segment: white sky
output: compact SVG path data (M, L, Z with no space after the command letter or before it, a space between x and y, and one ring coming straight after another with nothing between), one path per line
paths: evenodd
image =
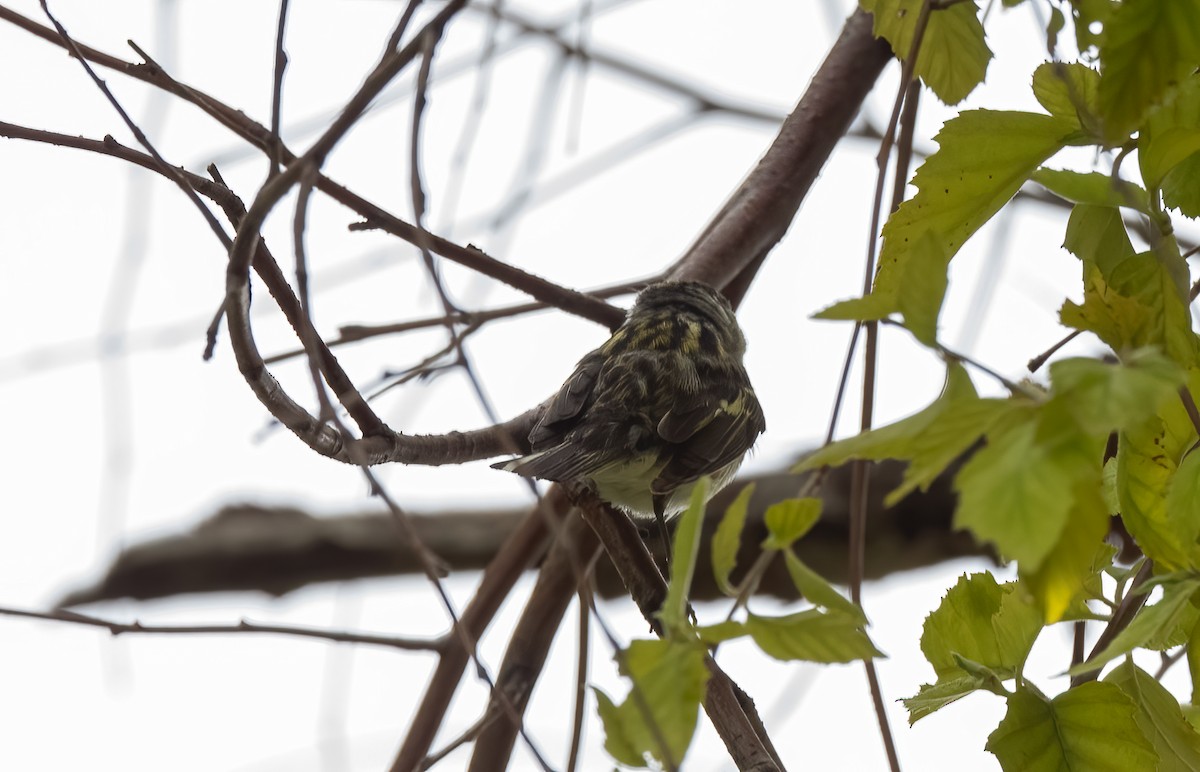
M317 456L285 431L263 432L267 417L239 375L224 338L213 363L202 363L203 331L223 295L223 250L172 184L108 158L18 141L0 141L0 403L9 406L3 474L7 515L0 523L0 605L39 609L96 574L122 544L182 530L224 502L252 500L334 512L368 504L358 471ZM379 770L390 761L428 674L433 657L270 637L111 637L94 629L0 618L0 769ZM438 66L476 56L486 33L482 15L464 14L442 42L425 130L424 166L433 222L442 232L567 286L588 287L654 273L685 249L775 135L764 123L709 117L550 200L537 199L516 225L446 228L447 221L482 223L512 192L553 50L533 42L517 46L494 62L491 93L455 213L446 211L454 154L478 69L438 81ZM848 140L831 161L784 242L771 255L743 307L750 370L770 423L751 466L777 466L824 434L849 326L808 320L821 307L859 291L874 174L874 146ZM846 13L847 3L705 0L641 0L598 15L587 28L589 44L782 115L798 98ZM1025 205L1011 219L987 226L955 261L943 324L943 340L1012 377L1022 377L1025 361L1060 337L1055 314L1065 294L1078 295L1078 263L1059 248L1066 214ZM56 0L50 6L77 39L128 59L132 38L178 78L268 122L275 3L88 2ZM934 675L918 652L919 625L957 575L983 565L967 560L870 584L864 597L876 643L891 656L879 667L905 769L996 769L982 743L1004 711L998 698L978 694L909 729L898 701ZM880 769L885 765L861 668L780 664L737 643L721 650L721 661L757 700L786 762L806 769ZM352 213L316 197L309 221L308 249L320 328L414 318L438 311L411 249L379 234L346 232ZM309 588L276 602L254 595L103 606L97 615L148 622L272 621L414 634L442 632L446 619L423 580L403 579ZM295 127L314 117L320 126L373 65L402 4L371 0L292 4L284 134L293 149L305 149L314 136ZM0 121L135 144L76 62L48 44L3 25L0 47ZM546 314L491 325L472 340L470 351L501 416L509 417L542 399L605 333L588 322ZM595 67L564 78L539 180L552 180L598 152L680 113L681 102ZM250 200L267 164L198 112L109 71L101 73L169 160L199 172L215 157L234 188ZM410 215L406 160L410 103L400 97L365 119L330 158L329 174L402 216ZM515 504L526 495L514 479L478 463L461 468L381 470L391 493L410 510ZM995 10L988 25L998 58L970 105L1035 109L1027 84L1044 48L1032 13ZM377 407L393 427L411 432L474 428L486 423L463 378L453 376L391 392ZM942 366L900 332L883 331L877 420L893 421L932 400L941 386ZM529 731L554 765L566 766L575 623L566 622L529 713ZM443 343L436 330L338 350L359 383L417 361ZM463 305L483 309L521 298L446 264L447 282ZM483 657L494 673L530 582L525 580L484 640ZM1059 689L1065 638L1052 629L1034 652L1046 691ZM264 353L295 345L261 292L255 334ZM730 769L719 741L704 719L687 768ZM485 692L468 676L443 740L472 723ZM626 639L646 632L632 605L613 602L603 611ZM281 205L266 232L288 271L290 208ZM575 14L576 3L527 0L509 5L549 21ZM892 67L868 103L873 123L884 123L898 75ZM592 682L623 694L604 644L592 653ZM584 769L609 769L591 706ZM951 113L926 94L921 122L922 147ZM304 369L294 362L274 370L296 396L310 394ZM119 343L124 329L134 353L99 360L100 337ZM461 609L478 578L468 574L447 582ZM36 1L8 4L42 21ZM468 754L459 752L438 769L464 768ZM852 404L843 416L843 434L858 423ZM534 768L518 744L517 767ZM1086 340L1064 353L1097 350Z

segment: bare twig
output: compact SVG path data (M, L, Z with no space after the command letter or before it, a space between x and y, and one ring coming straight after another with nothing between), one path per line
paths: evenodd
M103 628L115 636L129 634L174 635L269 634L320 639L342 643L358 643L414 651L441 652L446 646L446 639L429 640L285 625L270 625L251 622L244 619L234 624L184 625L147 625L136 621L127 623L112 621L63 609L43 612L0 607L0 615L36 619Z

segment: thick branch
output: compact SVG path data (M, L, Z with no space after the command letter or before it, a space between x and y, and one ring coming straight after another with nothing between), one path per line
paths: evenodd
M873 38L871 15L857 9L848 19L841 34L817 72L795 110L788 116L773 144L754 169L675 267L676 277L702 280L718 288L730 284L744 269L767 252L783 237L806 195L837 142L842 138L892 54L887 42Z
M195 593L257 591L279 596L310 584L413 573L420 570L387 512L351 513L333 517L317 517L292 508L239 505L226 507L187 533L151 540L125 548L98 583L71 593L60 602L69 606L120 598L148 599ZM948 477L938 480L928 493L915 493L885 511L881 496L899 483L903 467L897 462L882 462L871 473L878 482L870 499L867 578L875 578L968 555L987 554L967 534L950 531L955 497ZM454 511L411 515L424 544L448 562L451 570L477 570L489 564L501 545L528 516L526 507L507 510ZM692 598L707 601L721 597L708 566L710 540L716 519L743 484L754 480L757 484L738 565L752 564L766 531L761 519L767 504L794 495L804 480L794 475L779 473L739 479L711 503ZM832 470L823 488L824 510L822 521L796 546L800 557L831 580L845 583L848 516L849 469ZM759 592L791 600L798 596L781 562L768 571ZM597 566L598 591L606 597L623 596L626 591L607 560Z

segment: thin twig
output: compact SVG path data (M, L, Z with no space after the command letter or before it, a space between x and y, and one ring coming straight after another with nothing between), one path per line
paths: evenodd
M137 621L126 623L109 620L64 609L42 612L0 607L0 615L68 623L106 629L113 635L135 634L166 635L269 634L327 640L342 643L358 643L414 651L440 652L446 647L446 639L425 640L412 638L284 625L270 625L241 620L235 624L179 625L147 625Z
M1134 591L1149 579L1153 571L1152 561L1146 559L1130 584L1128 590L1122 598L1088 655L1088 661L1105 650L1115 637L1126 628L1148 599L1148 593ZM1100 668L1095 669L1072 677L1070 685L1074 687L1098 679Z

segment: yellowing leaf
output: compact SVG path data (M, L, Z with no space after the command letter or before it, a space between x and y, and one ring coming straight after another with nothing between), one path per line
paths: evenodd
M1196 541L1200 536L1200 513L1188 495L1196 484L1197 460L1188 461L1188 468L1175 483L1184 455L1196 441L1196 434L1181 399L1170 399L1161 405L1157 414L1125 429L1120 435L1116 460L1116 491L1122 519L1142 550L1162 569L1173 570L1196 567L1200 558ZM1200 394L1200 372L1192 371L1188 379L1188 388L1194 394Z
M1073 505L1068 517L1068 524L1038 570L1030 572L1022 572L1022 579L1042 608L1044 623L1051 624L1060 621L1074 605L1073 615L1077 617L1090 616L1082 602L1088 595L1088 581L1094 576L1093 567L1094 557L1108 530L1108 513L1098 486L1084 483L1077 486L1073 496Z
M1068 301L1062 308L1061 317L1065 325L1094 332L1117 352L1157 345L1172 359L1186 367L1197 361L1197 338L1192 329L1187 297L1186 266L1178 255L1165 256L1153 251L1134 255L1116 208L1079 205L1072 211L1065 246L1082 259L1084 266L1085 294L1082 307Z

